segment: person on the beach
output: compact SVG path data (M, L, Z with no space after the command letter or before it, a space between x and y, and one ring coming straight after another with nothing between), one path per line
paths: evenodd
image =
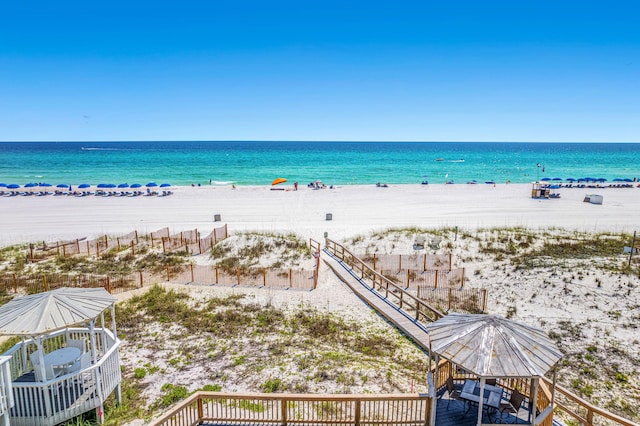
M298 182L294 182L294 190L297 191L298 189Z

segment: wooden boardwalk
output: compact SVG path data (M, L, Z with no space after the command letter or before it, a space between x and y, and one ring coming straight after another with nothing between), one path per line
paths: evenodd
M322 258L326 265L328 265L341 280L349 286L356 295L389 321L404 334L415 342L415 344L428 353L429 351L429 338L422 324L409 316L402 310L385 299L362 280L350 273L350 269L325 250L325 254Z

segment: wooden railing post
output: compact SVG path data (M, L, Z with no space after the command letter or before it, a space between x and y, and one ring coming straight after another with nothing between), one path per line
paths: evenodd
M355 419L354 417L355 426L359 426L360 425L361 411L361 402L359 399L355 401Z
M285 397L280 401L281 407L282 426L287 426L288 419L287 418L287 411L288 401Z
M202 422L204 417L203 402L201 397L198 397L197 402L198 420L197 418L198 422Z

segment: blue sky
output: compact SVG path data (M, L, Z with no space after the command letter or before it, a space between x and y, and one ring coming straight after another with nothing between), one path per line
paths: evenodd
M419 2L301 1L105 1L71 1L7 0L0 5L0 141L196 140L561 141L640 141L640 6L639 2L539 1L533 2L423 1Z

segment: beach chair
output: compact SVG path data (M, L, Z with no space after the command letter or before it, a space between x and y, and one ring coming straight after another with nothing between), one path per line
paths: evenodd
M421 235L419 235L415 237L415 238L413 246L414 250L420 250L424 249L425 241L425 237Z

